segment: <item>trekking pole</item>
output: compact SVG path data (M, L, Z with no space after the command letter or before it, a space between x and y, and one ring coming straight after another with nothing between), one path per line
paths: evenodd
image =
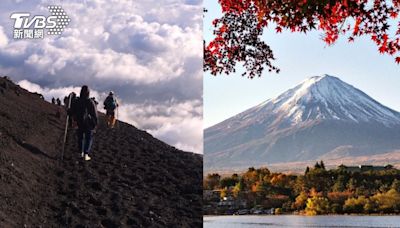
M118 117L118 109L119 109L117 106L116 113L116 128L118 129L119 128Z
M67 136L68 127L69 119L68 110L69 110L71 105L72 93L70 93L69 96L67 108L67 115L65 129L63 143L61 156L61 160L63 160L64 153L65 149L65 147Z
M117 130L119 128L118 117L119 119L118 113L119 115L118 109L119 111L119 103L117 98L116 96L116 101L117 105L116 110L116 126Z

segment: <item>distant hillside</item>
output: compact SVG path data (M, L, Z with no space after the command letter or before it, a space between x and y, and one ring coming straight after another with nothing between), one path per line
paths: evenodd
M333 76L325 75L308 78L299 85L274 98L260 104L209 128L205 129L204 136L204 163L205 171L237 169L246 167L278 164L284 168L293 168L292 164L296 162L309 162L323 159L324 161L345 159L389 153L400 150L400 113L382 105L363 92Z
M69 131L64 160L60 162L61 145L65 122L65 107L59 107L43 100L39 94L30 93L16 85L6 78L0 78L0 227L83 227L202 227L202 155L181 151L154 138L149 134L123 122L118 122L118 128L110 130L101 124L95 135L92 160L88 162L83 161L77 149L74 130ZM99 115L103 124L104 115Z

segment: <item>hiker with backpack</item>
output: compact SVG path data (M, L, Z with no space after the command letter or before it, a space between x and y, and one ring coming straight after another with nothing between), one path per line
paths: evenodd
M91 159L89 155L93 140L93 136L95 128L97 127L98 121L97 109L95 104L93 100L89 98L90 92L89 87L85 85L81 87L80 97L76 99L72 105L70 113L73 115L77 122L78 127L77 131L79 148L80 148L81 156L87 161Z
M109 95L107 97L104 102L104 109L106 110L107 126L110 128L114 128L114 127L116 120L115 115L115 111L118 107L119 105L114 95L113 91L110 91Z

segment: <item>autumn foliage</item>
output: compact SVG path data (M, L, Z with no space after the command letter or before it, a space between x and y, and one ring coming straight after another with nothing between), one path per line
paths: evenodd
M264 68L278 73L279 69L272 64L274 57L272 50L261 38L264 29L273 26L276 32L280 33L285 29L295 32L307 33L312 30L319 30L323 32L323 41L327 44L332 46L341 34L347 36L349 43L361 36L368 36L377 46L379 53L393 55L396 63L400 63L400 24L398 17L400 10L400 0L318 0L219 0L223 13L222 17L213 21L215 39L204 45L204 70L209 71L214 75L224 73L228 74L235 72L236 63L241 62L247 70L243 75L250 77L260 76Z
M347 169L345 165L334 169L326 170L323 161L315 163L314 167L308 167L303 174L287 174L272 172L265 167L257 169L252 167L242 174L235 174L222 178L217 174L209 174L203 179L205 192L220 193L219 197L208 197L203 194L205 214L228 214L240 209L262 209L278 208L281 213L300 213L310 215L327 214L362 213L366 214L373 213L393 213L400 214L400 170L389 165L382 169L375 167L377 169L361 170ZM232 204L221 206L220 202L228 202L222 197L227 197ZM243 202L247 205L240 204L235 206L235 202Z

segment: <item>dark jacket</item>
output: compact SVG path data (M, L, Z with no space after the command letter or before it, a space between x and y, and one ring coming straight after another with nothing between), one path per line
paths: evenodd
M89 98L78 98L73 104L71 107L71 114L76 118L77 124L79 129L84 130L92 130L97 126L98 122L97 108L93 100ZM85 109L86 109L91 118L90 124L89 125L85 124L83 120L85 111Z
M105 100L103 104L104 104L104 108L109 111L113 111L117 106L118 108L118 104L116 100L113 95L109 95ZM115 102L115 107L111 107L109 106L111 102Z

